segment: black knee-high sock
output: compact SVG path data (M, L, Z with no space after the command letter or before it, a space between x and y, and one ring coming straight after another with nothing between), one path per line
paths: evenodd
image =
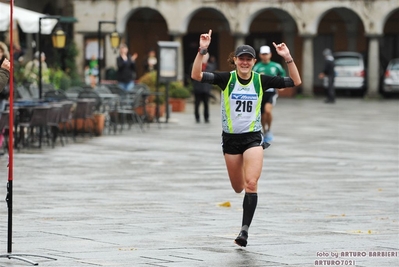
M256 209L258 198L258 197L257 193L245 193L244 199L243 202L243 207L242 230L244 230L248 231L248 229L251 223Z

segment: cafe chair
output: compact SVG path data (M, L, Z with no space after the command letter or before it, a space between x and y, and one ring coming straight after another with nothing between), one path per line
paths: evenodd
M83 88L80 86L71 86L73 87L69 87L66 91L67 92L74 92L78 93L83 91Z
M112 91L105 85L98 85L100 86L96 86L94 89L94 91L100 94L112 94Z
M65 93L67 96L69 100L71 100L75 101L77 98L79 93L83 91L83 88L80 86L71 86L73 87L69 87L65 92Z
M31 83L28 89L28 90L30 94L32 99L40 99L39 87L35 84Z
M0 115L0 133L3 134L3 142L1 148L4 152L7 151L8 153L8 144L9 126L9 110L4 110Z
M53 84L49 83L43 83L42 86L42 93L45 93L49 91L54 90L56 89Z
M49 116L50 106L46 105L41 106L37 106L32 108L32 112L29 121L25 122L20 122L18 126L19 126L20 144L25 147L30 147L38 141L39 143L38 147L41 148L42 141L44 136L43 135L45 131L48 145L50 145L49 141L50 137L48 132L47 125Z
M102 104L102 100L99 94L92 89L91 88L89 89L85 89L81 92L78 95L78 99L92 99L94 100L94 108L93 106L91 107L95 109L91 110L94 112L99 112Z
M72 121L72 108L74 104L74 102L70 101L63 101L61 102L60 102L62 106L62 109L60 117L60 122L62 130L65 140L66 143L68 143L68 130L73 128Z
M51 140L52 148L54 148L58 135L62 146L64 146L63 136L59 135L60 131L61 119L63 108L62 104L52 104L49 111L47 123L47 126L50 131L51 135Z
M118 124L120 127L120 133L124 129L124 125L128 125L129 131L134 123L138 123L141 131L143 131L143 121L136 111L137 107L142 106L142 98L144 90L140 89L134 93L127 93L125 92L120 94L119 100L109 112L110 116L110 120L109 131L110 133L112 126L115 134Z
M73 119L74 123L73 128L74 128L73 132L73 137L76 142L76 137L80 129L83 135L86 131L86 128L89 133L90 133L90 137L92 137L94 133L95 123L94 112L96 102L95 99L89 99L81 98L76 102L76 106L74 111L73 114Z
M29 91L26 87L22 85L18 85L16 88L16 94L17 92L16 98L20 100L32 100L32 97Z
M106 113L109 111L110 107L110 106L114 105L116 101L118 101L119 98L117 94L113 94L111 90L106 86L105 85L101 85L94 88L94 91L99 94L100 97L102 102L101 108L101 112L105 114Z
M105 115L104 128L105 129L111 129L112 127L116 127L117 123L115 121L115 116L116 116L113 111L115 110L115 107L118 103L119 99L119 95L117 94L113 94L111 90L106 85L102 84L97 86L94 89L95 92L98 93L101 98L102 103L100 112ZM115 133L116 129L114 129Z
M131 107L134 112L132 118L134 123L138 123L141 130L143 131L143 126L144 122L142 117L135 111L140 107L144 108L144 100L145 102L144 94L146 93L146 89L144 88L140 88L138 89L137 89L132 97L132 107Z
M112 129L115 134L119 125L120 128L119 131L122 132L124 124L127 122L127 117L133 113L130 111L131 103L130 95L124 90L116 84L108 84L104 86L106 86L109 91L113 94L118 96L117 101L113 103L110 107L108 112L109 118L108 128L110 133Z
M138 91L140 89L144 89L146 91L150 91L149 87L145 84L143 83L136 83L134 86L133 91Z
M64 91L60 90L51 90L46 92L45 92L44 96L44 100L47 102L57 102L61 101L68 100L68 98Z
M116 84L106 84L108 85L103 85L105 86L114 94L116 94L120 96L124 96L128 94L128 93Z

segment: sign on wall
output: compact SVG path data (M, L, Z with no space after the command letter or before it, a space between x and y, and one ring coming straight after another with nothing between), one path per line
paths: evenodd
M158 41L159 68L158 75L158 82L161 83L169 82L177 80L178 72L178 49L181 43L169 41Z

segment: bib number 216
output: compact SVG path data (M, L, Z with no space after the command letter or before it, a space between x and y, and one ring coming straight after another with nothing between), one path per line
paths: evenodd
M253 102L251 101L247 101L237 100L236 103L236 107L235 111L238 112L252 112L252 106Z

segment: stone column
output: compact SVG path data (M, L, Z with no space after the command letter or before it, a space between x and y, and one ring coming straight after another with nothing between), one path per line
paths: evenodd
M295 44L295 38L297 35L296 26L295 22L290 20L287 20L282 23L283 29L282 27L283 35L283 42L287 45L290 50L291 55L294 59L295 57L295 48L294 50Z
M234 49L239 46L242 45L246 44L245 43L245 35L243 34L236 34L235 36L234 34L235 41L235 45Z
M174 41L179 43L180 45L179 49L178 50L178 73L177 80L182 81L184 80L184 71L183 64L184 66L183 53L183 39L181 34L174 34L173 37Z
M84 78L85 58L85 52L84 39L84 35L80 33L75 33L74 36L73 40L75 41L76 45L76 49L82 52L78 53L78 54L75 59L77 67L77 72L80 74L84 82Z
M313 86L314 88L313 79L313 70L314 66L313 64L314 60L313 55L313 35L304 35L303 38L303 43L302 62L303 62L301 78L302 76L302 93L307 96L313 96Z
M296 32L294 31L285 31L284 33L284 37L283 42L287 45L290 50L291 55L295 60L296 55L295 54L295 48L294 50L295 44L295 40Z
M33 55L34 53L33 48L36 48L36 43L33 43L33 34L31 33L27 33L26 36L26 43L28 44L32 44L27 46L27 49L24 56L24 61L27 62L33 59Z
M369 36L368 62L367 71L367 92L366 96L368 97L375 98L379 96L379 69L380 65L379 58L379 36L375 35L371 35L373 36Z

